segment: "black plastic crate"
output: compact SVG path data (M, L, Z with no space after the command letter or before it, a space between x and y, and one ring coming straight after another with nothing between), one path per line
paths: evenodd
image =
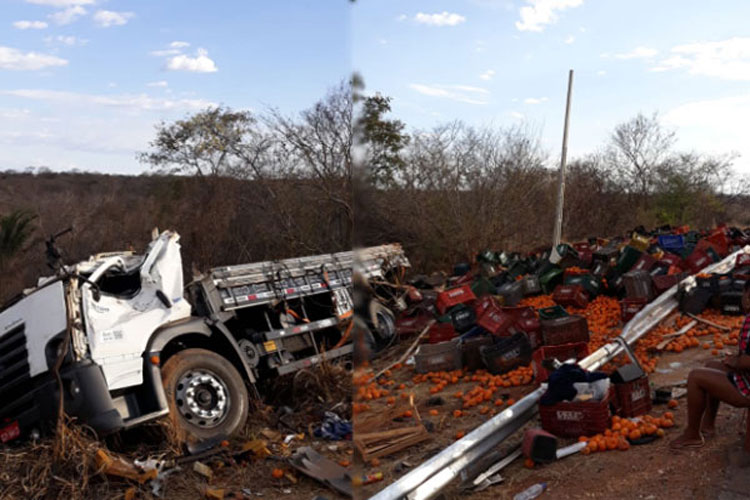
M532 357L532 349L528 338L525 333L517 333L511 337L503 340L493 345L480 347L480 354L489 372L495 374L502 374L512 370L520 366L524 366L530 364Z

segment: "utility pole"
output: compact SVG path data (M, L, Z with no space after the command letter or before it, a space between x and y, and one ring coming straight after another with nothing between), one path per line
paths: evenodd
M566 108L561 159L558 184L558 194L556 216L553 237L553 250L560 244L562 237L563 209L564 205L565 175L568 136L569 120L572 92L573 78L573 70L571 69L569 73Z

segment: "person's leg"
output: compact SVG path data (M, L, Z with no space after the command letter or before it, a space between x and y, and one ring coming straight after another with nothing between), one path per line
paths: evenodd
M707 406L702 419L700 428L701 434L707 437L712 437L715 433L715 423L720 401L709 394L707 396ZM705 364L706 369L707 368L713 369L727 373L729 368L720 361L712 360Z
M690 372L688 379L688 424L682 435L673 441L669 446L676 448L700 446L703 442L700 430L702 417L708 406L708 395L736 407L750 407L750 398L743 397L729 380L724 372L710 368L699 368Z

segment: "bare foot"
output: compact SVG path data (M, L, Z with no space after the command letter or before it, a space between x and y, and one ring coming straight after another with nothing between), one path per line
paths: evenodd
M736 467L742 468L746 468L750 466L750 452L748 452L743 449L736 450L729 450L729 460L730 464Z
M705 442L702 437L694 438L688 437L683 434L677 438L670 442L669 447L673 450L677 450L695 448L699 448L703 446Z

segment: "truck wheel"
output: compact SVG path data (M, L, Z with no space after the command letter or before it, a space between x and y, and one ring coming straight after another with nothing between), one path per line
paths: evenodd
M246 422L249 404L247 390L241 376L230 362L216 353L203 349L194 348L180 351L167 360L162 369L163 384L172 420L175 423L179 441L201 441L224 436L228 437L239 431Z
M395 317L391 310L381 303L375 300L372 300L369 305L370 318L369 319L374 331L380 342L387 343L391 341L396 334L395 321Z

